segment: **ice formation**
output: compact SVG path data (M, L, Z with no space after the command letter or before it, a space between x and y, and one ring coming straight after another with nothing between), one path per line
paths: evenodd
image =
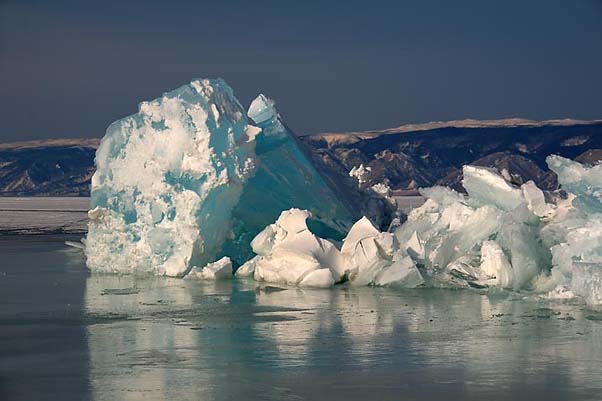
M353 285L396 285L406 287L430 286L441 287L497 287L518 290L527 290L556 297L574 294L582 296L588 304L594 306L602 304L602 185L596 175L599 166L590 167L556 156L547 159L550 168L558 174L560 183L570 183L564 188L574 192L564 197L559 193L546 195L530 181L516 188L494 170L465 165L463 182L468 196L442 186L420 190L427 201L409 214L407 221L391 233L378 231L365 217L355 223L339 249L334 244L313 235L304 224L309 212L294 209L284 213L253 240L253 249L258 255L242 266L237 275L253 275L256 280L291 285L308 285L325 287L347 280Z
M225 82L218 80L195 80L152 101L141 103L138 113L113 123L108 129L96 154L96 172L92 178L90 219L86 241L87 265L94 271L131 273L143 272L182 277L194 267L201 267L223 256L230 256L235 262L242 263L251 255L245 236L253 236L277 217L280 211L296 206L307 208L316 215L316 229L325 235L341 235L352 221L351 215L323 181L298 147L294 138L281 121L272 104L262 95L251 105L250 114L257 124L251 121Z
M554 294L579 294L591 305L602 304L600 281L602 270L602 189L601 166L588 167L574 161L557 156L550 156L547 160L548 166L557 174L562 190L569 192L567 196L547 196L530 181L517 188L491 169L465 165L463 183L467 192L466 196L446 188L438 187L422 190L422 194L429 199L423 206L410 212L406 223L396 230L395 235L399 243L420 267L432 285L485 287L490 286Z
M231 260L227 257L224 257L219 260L215 262L208 264L199 270L194 270L186 277L193 276L205 280L212 280L226 279L231 277L233 273L233 268Z
M354 166L349 172L349 176L357 179L359 185L362 185L366 183L369 179L372 171L372 167L366 167L362 164L358 165L360 166Z
M385 183L379 182L371 185L370 182L372 171L372 167L361 164L359 166L355 166L349 171L348 175L357 181L357 194L360 198L359 206L363 215L368 217L375 224L384 229L389 228L393 222L399 220L400 214L396 200L392 195L391 188Z
M214 260L231 230L229 217L240 198L245 183L252 174L255 165L254 140L260 129L250 124L244 111L225 82L220 80L194 80L189 84L165 94L161 98L140 104L138 113L113 123L108 129L96 154L96 171L92 179L90 222L86 243L87 265L94 271L108 271L131 272L150 271L171 276L183 276L193 266L202 266Z
M315 236L307 227L306 220L311 216L308 211L297 209L283 211L275 223L268 226L254 238L251 244L253 250L258 256L252 259L240 268L236 275L253 275L256 280L261 281L291 285L318 287L327 287L333 285L339 278L340 261L336 258L340 255L333 243Z
M303 146L282 120L274 106L274 102L263 95L259 95L250 105L248 115L255 125L261 128L262 132L256 138L256 170L245 187L242 196L243 202L239 203L233 212L234 227L233 240L227 244L224 252L241 263L249 259L253 254L249 245L254 236L268 224L276 220L282 211L292 208L299 208L311 211L310 227L317 235L337 239L342 238L355 219L355 215L348 210L344 194L334 192L322 178L305 153Z
M352 285L395 285L407 287L416 287L423 283L421 275L411 259L395 248L393 235L389 233L381 233L364 217L355 223L344 240L340 251L332 242L315 236L307 227L305 220L311 216L307 210L293 209L283 212L275 223L267 227L252 240L252 249L258 255L246 263L236 272L237 276L253 276L256 281L304 287L329 287L337 283L349 280Z
M212 280L231 277L233 268L241 264L236 276L252 276L258 281L305 287L327 287L346 281L355 286L448 287L498 287L516 290L528 290L558 298L578 294L590 305L602 306L602 165L590 167L558 156L548 156L547 163L556 174L564 192L544 193L531 181L517 187L496 170L465 165L462 179L467 195L440 186L420 190L427 202L411 212L403 225L389 227L391 232L381 232L365 216L351 226L353 213L346 208L344 195L334 193L309 160L302 147L275 110L273 102L261 95L253 101L247 115L224 80L196 80L157 99L140 105L138 113L111 124L96 154L97 170L92 179L92 201L85 249L88 266L94 271L135 273L144 272L173 276L189 275ZM369 185L370 169L361 165L350 172L369 201L367 210L389 207L390 190L383 184ZM340 247L332 239L342 238L349 229Z

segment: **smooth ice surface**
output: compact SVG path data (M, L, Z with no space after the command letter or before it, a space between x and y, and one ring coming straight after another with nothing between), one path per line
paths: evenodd
M94 271L127 273L146 272L171 276L183 276L194 266L202 266L224 256L229 256L237 266L253 256L248 242L264 227L275 220L282 211L298 205L312 211L312 226L321 235L341 238L353 220L352 215L326 184L304 154L294 135L286 127L270 101L261 94L252 104L249 112L256 125L250 120L226 83L219 80L195 80L153 101L141 103L138 113L116 122L109 127L96 154L97 170L92 179L92 193L86 252L88 266Z
M511 293L488 295L472 291L420 290L351 287L343 284L328 290L300 289L274 290L249 280L184 280L152 276L88 274L82 254L57 242L4 240L0 242L0 295L0 356L1 398L5 400L67 401L252 400L321 400L344 401L389 400L498 400L508 394L507 400L597 400L602 386L602 351L600 314L585 310L579 302L538 300Z
M47 234L64 233L85 234L87 227L87 218L86 213L90 204L89 198L77 197L0 197L0 234Z

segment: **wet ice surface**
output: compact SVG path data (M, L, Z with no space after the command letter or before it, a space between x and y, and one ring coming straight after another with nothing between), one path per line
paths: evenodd
M18 240L0 241L0 399L123 400L323 399L328 400L412 399L440 400L531 399L562 400L598 399L602 385L602 324L601 317L573 301L553 303L523 299L516 295L489 296L469 291L337 287L325 290L280 290L272 288L257 289L255 282L238 280L211 282L151 277L142 278L87 274L81 253L48 238L43 242Z

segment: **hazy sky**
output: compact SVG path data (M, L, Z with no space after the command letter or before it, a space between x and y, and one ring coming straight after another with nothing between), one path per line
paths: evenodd
M136 111L139 101L152 99L197 77L224 77L245 107L260 91L276 100L280 113L296 133L384 128L411 122L472 118L500 118L514 116L535 119L572 117L585 119L602 118L602 0L352 1L270 1L70 1L0 0L0 141L54 137L100 137L111 122Z

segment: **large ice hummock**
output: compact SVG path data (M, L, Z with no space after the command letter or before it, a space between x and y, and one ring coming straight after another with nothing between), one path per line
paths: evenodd
M192 267L201 267L227 255L236 263L242 263L251 255L248 246L235 246L244 235L252 237L273 220L283 210L299 205L315 212L318 228L331 234L341 234L352 221L351 215L325 184L299 149L271 104L262 95L254 102L250 112L259 124L254 124L235 97L231 88L222 80L205 80L197 79L152 101L141 103L138 113L113 123L108 129L96 154L96 171L92 179L90 219L86 241L87 264L92 271L129 273L148 272L172 276L184 276ZM261 104L270 105L265 118L256 112Z
M327 287L344 281L354 285L417 287L497 287L565 297L576 293L591 305L602 306L602 165L588 166L557 156L548 156L547 163L556 174L563 191L544 193L532 181L516 187L495 170L468 165L463 168L464 194L440 186L420 190L427 201L409 214L406 222L381 233L365 216L352 225L353 213L348 210L346 197L331 190L275 109L272 101L261 95L253 101L247 115L224 80L194 80L160 98L140 105L138 113L111 124L95 156L97 169L92 179L92 205L86 246L87 262L92 271L132 273L143 272L184 277L192 268L198 268L192 276L211 280L230 277L238 265L237 276L252 276L258 281L306 287ZM353 170L360 184L365 171ZM346 235L340 247L336 241Z
M230 87L222 80L194 80L189 84L167 93L158 99L140 104L138 113L113 123L102 140L95 159L97 169L92 179L90 220L86 244L87 264L94 271L140 272L149 271L172 276L182 276L194 265L202 266L213 261L230 232L229 219L232 210L239 201L245 183L253 172L255 163L254 138L260 129L250 124L244 110L234 96Z

